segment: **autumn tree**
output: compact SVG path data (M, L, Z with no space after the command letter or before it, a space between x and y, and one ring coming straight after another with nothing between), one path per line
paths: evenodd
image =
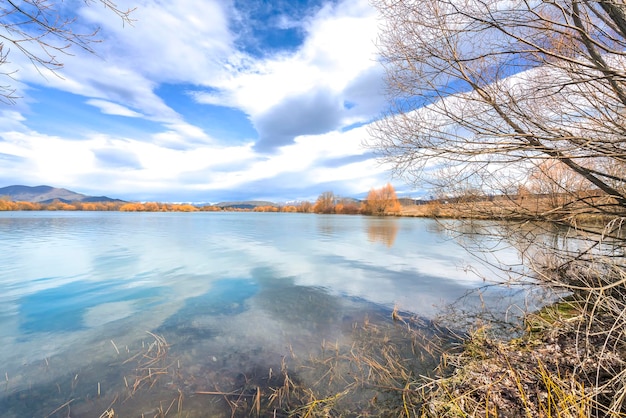
M158 212L160 209L158 203L154 202L147 202L143 204L144 208L145 211L154 212Z
M55 211L74 211L77 209L76 208L73 204L64 202L58 199L54 199L53 201L43 206L46 210Z
M175 204L173 208L174 211L183 212L194 212L199 211L197 207L191 204Z
M87 203L83 203L82 208L83 211L95 211L99 210L98 206L96 203L90 202L85 202Z
M312 202L306 201L301 201L303 202L299 202L296 206L297 212L302 213L308 213L312 212L313 206Z
M372 215L376 215L380 216L388 214L399 214L401 210L401 206L398 200L395 190L391 184L387 183L386 185L379 189L372 188L368 194L366 199L363 203L362 208L362 213Z
M9 199L6 199L0 198L0 211L11 211L18 210L18 205L14 202Z
M126 203L121 206L120 205L119 211L124 212L140 212L145 211L145 206L141 203L135 202L137 203Z
M257 206L253 208L253 211L256 212L279 212L279 208L275 206L269 205L263 205L261 206Z
M213 212L222 211L222 210L219 206L211 205L205 205L199 208L200 211Z
M352 214L352 215L360 213L361 208L357 201L353 199L345 198L341 198L335 207L335 212L341 214Z
M41 210L42 206L41 204L33 202L19 201L15 202L16 206L16 210L25 211L34 211Z
M318 213L327 214L334 213L335 211L336 197L332 191L326 191L319 195L312 209L313 212Z

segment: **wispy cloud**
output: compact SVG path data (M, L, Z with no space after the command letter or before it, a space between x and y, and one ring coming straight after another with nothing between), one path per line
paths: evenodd
M129 117L142 117L143 115L128 108L124 106L118 104L103 100L96 99L92 99L85 102L88 104L96 107L100 109L103 113L111 115L115 115Z

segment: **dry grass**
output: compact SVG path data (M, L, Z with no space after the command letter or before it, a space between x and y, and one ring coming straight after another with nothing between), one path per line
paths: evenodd
M626 417L626 261L626 216L608 218L600 213L603 205L616 205L601 196L585 196L583 200L571 200L555 206L545 199L530 196L523 200L504 199L485 201L444 203L436 201L426 205L405 208L404 215L450 218L525 220L516 224L506 223L495 236L518 249L525 259L530 281L534 285L556 290L568 298L555 306L527 316L528 329L523 340L498 341L477 331L468 341L462 354L446 358L454 373L434 380L425 387L426 405L423 416L554 417ZM532 219L550 221L543 224L531 224ZM589 200L598 211L589 210Z
M448 356L447 360L454 370L452 375L432 381L428 389L425 406L422 411L422 417L472 417L476 416L493 417L558 417L567 418L591 416L594 396L591 389L587 393L585 383L578 380L577 373L567 364L558 346L539 342L524 344L519 342L507 343L498 342L486 338L482 331L476 331L467 343L467 347L460 355Z
M556 202L550 197L530 195L522 198L515 196L499 196L489 199L479 199L435 200L419 205L408 205L402 206L400 216L449 219L538 220L553 220L566 219L571 223L583 222L592 223L605 223L611 219L603 214L602 208L613 204L610 198L601 196L587 196L577 199L571 196L567 199Z

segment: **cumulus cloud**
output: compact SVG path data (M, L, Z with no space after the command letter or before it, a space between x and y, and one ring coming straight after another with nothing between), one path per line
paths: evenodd
M126 66L132 68L154 82L174 82L181 81L202 84L210 84L221 68L223 61L234 52L232 44L233 36L229 28L228 2L216 0L179 0L175 2L168 2L143 0L139 2L131 17L135 20L131 26L123 26L118 17L110 13L104 13L98 7L83 7L80 12L84 18L104 28L107 38L103 48L98 48L99 53L117 66Z
M301 46L295 51L271 55L252 62L206 92L198 91L193 95L199 103L226 105L239 108L248 114L259 134L256 150L275 152L278 147L293 143L297 136L324 133L353 124L369 120L379 113L384 103L380 79L383 70L376 60L376 49L374 43L377 31L376 13L364 0L347 0L336 4L327 4L302 23L302 29L306 36Z
M0 112L0 125L4 128L0 132L0 140L2 140L2 131L24 131L28 130L24 123L26 119L23 114L15 110L3 109Z
M185 0L174 2L140 0L118 5L122 8L137 5L134 25L124 27L116 16L95 7L80 8L80 15L88 22L102 27L103 43L97 44L97 56L78 50L63 58L66 65L58 77L43 77L27 62L15 62L20 66L19 81L35 86L39 84L80 96L78 102L90 104L82 115L97 114L99 119L90 132L63 137L30 130L27 111L13 114L0 111L0 154L27 161L20 167L34 184L44 183L87 190L90 179L106 188L97 194L112 194L130 198L129 190L141 197L162 196L178 191L171 199L185 200L185 196L206 200L201 197L237 194L278 199L315 195L331 187L342 193L359 193L387 182L387 173L361 145L367 134L360 126L375 117L383 105L381 82L382 70L376 60L377 15L366 0L314 1L314 7L305 9L285 1L286 8L268 20L260 19L254 31L233 32L233 27L242 29L254 9L249 1ZM202 104L230 107L246 115L259 137L240 137L232 144L207 126L209 118L202 115L213 108ZM265 43L262 23L293 37L292 42L254 50L238 49L253 35ZM98 133L98 124L109 127L107 116L125 116L114 120L116 132ZM7 168L1 167L0 176L13 179ZM179 88L177 97L167 94ZM247 5L247 10L236 10L240 5Z

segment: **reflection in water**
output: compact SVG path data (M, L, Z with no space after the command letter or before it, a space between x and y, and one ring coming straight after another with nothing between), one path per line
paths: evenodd
M380 242L384 244L388 247L392 247L395 241L399 228L397 221L392 218L388 219L370 219L367 225L367 233L369 241L374 242Z
M432 229L433 223L429 220L288 214L195 213L17 213L0 215L0 287L0 371L6 382L0 401L3 417L44 416L67 416L71 406L72 416L98 416L114 401L119 416L156 416L160 405L178 407L181 395L185 411L206 411L210 407L227 417L235 399L213 395L197 396L197 391L221 393L243 390L240 402L249 402L256 389L286 380L285 367L296 385L329 384L328 364L336 364L336 382L355 377L355 362L351 349L381 340L393 342L397 332L408 328L391 323L391 310L396 304L410 316L423 318L424 324L411 326L424 339L433 337L427 320L438 315L444 305L461 298L483 282L463 269L470 257L464 249ZM501 286L467 300L466 310L493 304L512 294L522 301L524 297ZM148 366L148 375L141 368L148 349L167 351L167 361ZM137 377L151 390L133 394ZM426 374L428 363L410 366ZM165 338L167 346L160 346L152 334Z
M335 234L336 216L332 215L320 215L316 216L317 224L317 229L319 236L323 239L332 239Z

